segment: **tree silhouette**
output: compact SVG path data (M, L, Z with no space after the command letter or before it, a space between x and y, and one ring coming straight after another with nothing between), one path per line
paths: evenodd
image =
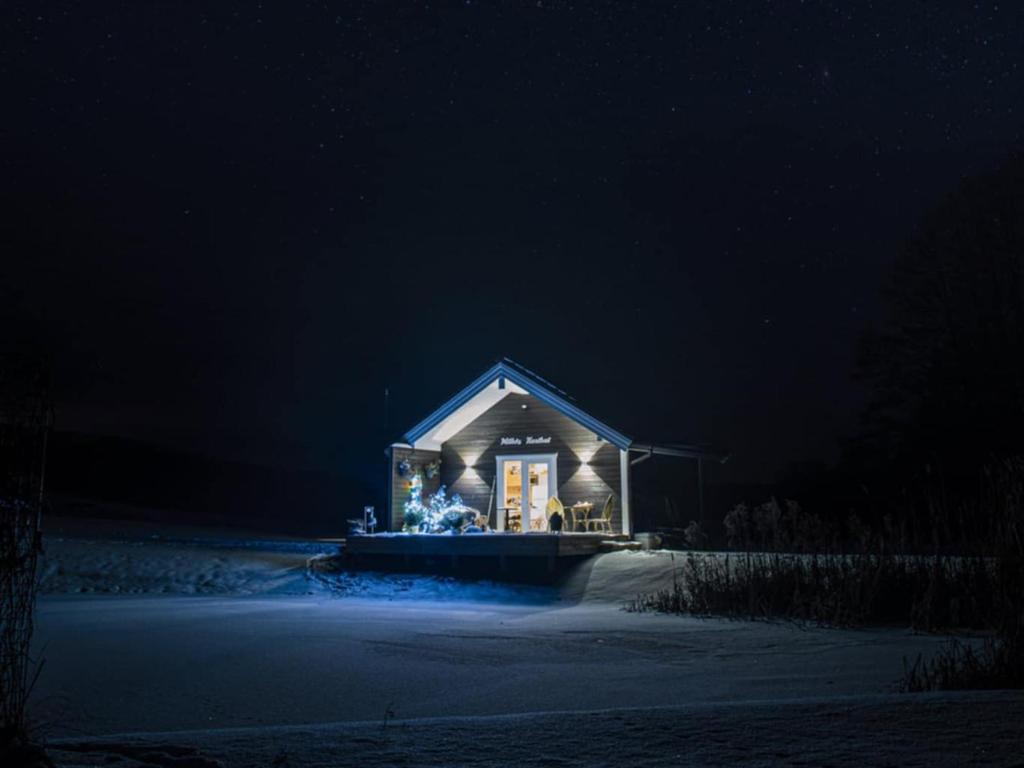
M887 292L891 312L885 326L865 338L858 374L871 385L873 395L865 416L866 435L859 446L862 453L898 472L917 471L927 466L949 478L977 477L977 468L997 457L1024 453L1024 156L1016 154L994 171L966 179L923 220L917 234L898 256Z

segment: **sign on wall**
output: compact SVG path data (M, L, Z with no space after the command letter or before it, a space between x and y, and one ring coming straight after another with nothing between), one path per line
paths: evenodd
M512 436L504 436L500 438L500 446L517 446L525 444L528 445L545 445L550 444L552 440L552 436L527 436L523 438Z

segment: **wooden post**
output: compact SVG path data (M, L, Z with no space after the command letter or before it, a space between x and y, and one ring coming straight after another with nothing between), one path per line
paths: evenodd
M630 464L628 451L620 449L620 483L621 525L622 533L632 538L633 529L631 516L630 493Z
M487 514L487 526L490 528L491 513L494 506L495 498L495 493L497 477L497 473L496 472L492 481L488 503ZM497 517L495 517L495 525L492 530L497 530Z

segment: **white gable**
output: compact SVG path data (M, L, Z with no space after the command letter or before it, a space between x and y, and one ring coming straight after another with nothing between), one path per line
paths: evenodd
M503 389L499 389L498 378L496 378L414 443L413 447L417 449L439 451L442 444L460 431L509 394L528 394L526 390L506 378Z

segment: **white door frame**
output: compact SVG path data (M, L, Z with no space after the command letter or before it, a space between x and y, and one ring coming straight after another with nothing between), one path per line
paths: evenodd
M558 496L557 459L558 453L540 453L536 454L504 454L496 456L496 485L495 500L502 502L494 506L505 506L505 481L504 464L510 462L519 462L523 486L523 490L521 515L524 523L528 522L528 476L527 465L531 463L547 463L549 475L549 496ZM504 531L505 519L505 513L496 509L497 518L495 527L499 531ZM528 530L524 525L524 533Z

